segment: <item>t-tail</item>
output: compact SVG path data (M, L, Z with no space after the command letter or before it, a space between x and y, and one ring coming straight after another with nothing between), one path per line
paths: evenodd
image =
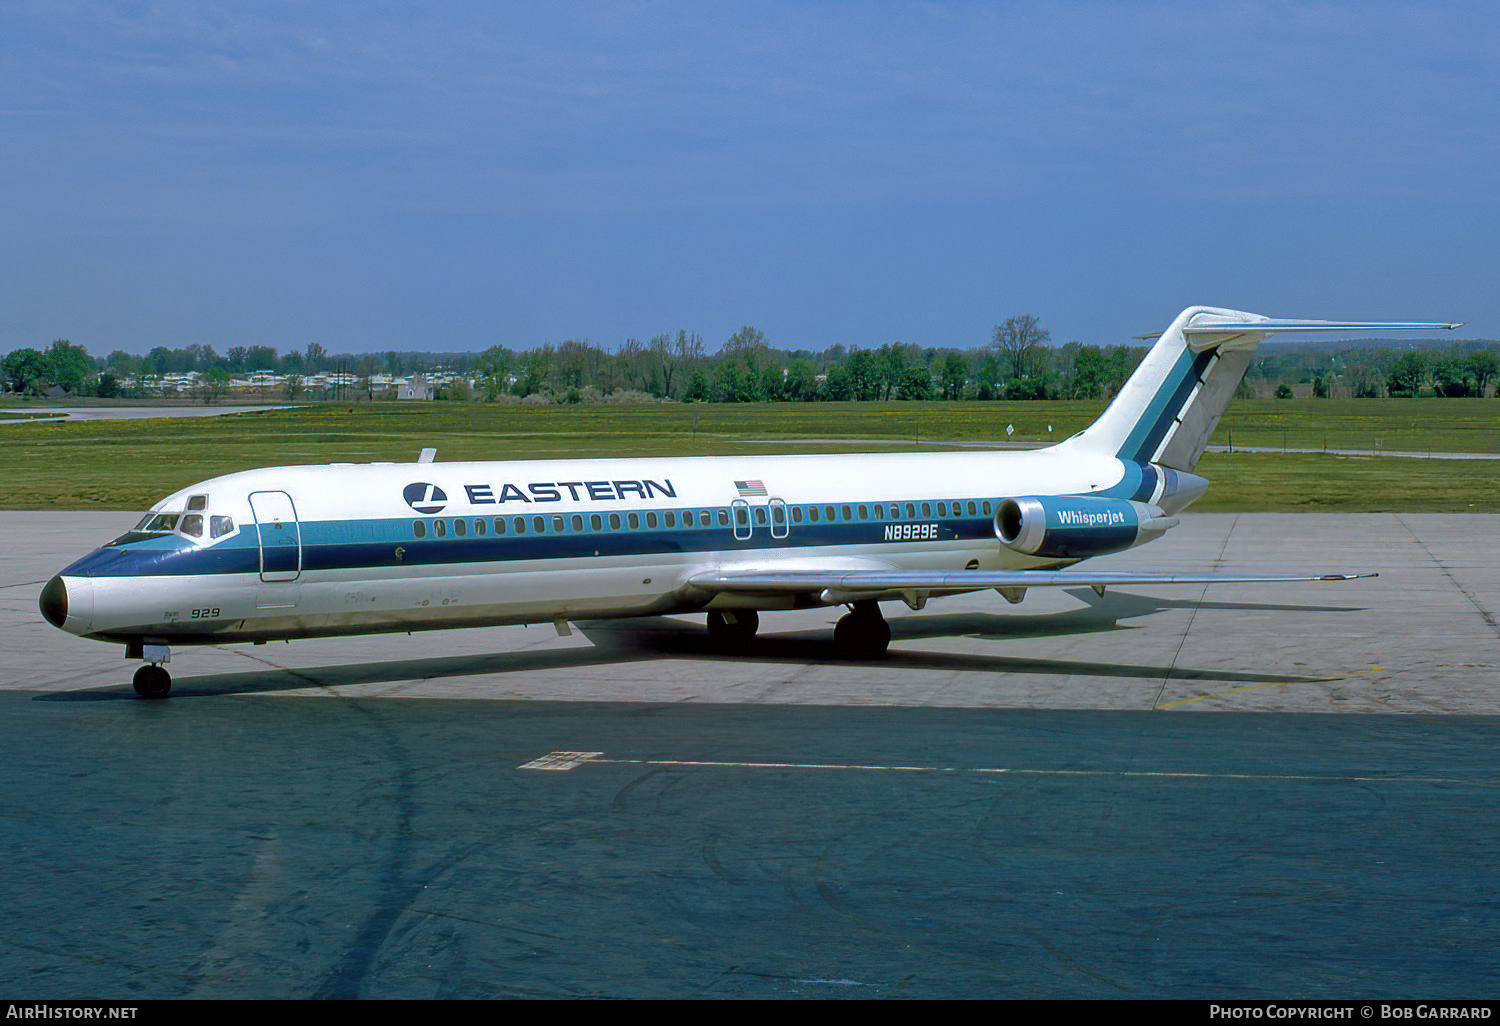
M1260 341L1275 333L1452 330L1460 324L1435 322L1388 322L1275 319L1240 311L1201 306L1185 309L1162 335L1098 420L1060 446L1093 454L1107 454L1128 462L1187 474L1193 470L1229 401L1237 389Z

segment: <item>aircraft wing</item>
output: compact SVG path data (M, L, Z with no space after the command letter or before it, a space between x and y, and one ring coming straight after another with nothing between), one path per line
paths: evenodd
M705 572L690 578L688 584L704 591L730 593L827 593L822 597L831 604L888 595L955 593L993 588L1012 593L1032 587L1088 586L1100 591L1107 587L1134 585L1166 585L1343 581L1376 577L1375 573L1343 574L1268 574L1164 573L1078 570L964 571L945 573L924 571L863 569L791 571L755 570L725 570Z

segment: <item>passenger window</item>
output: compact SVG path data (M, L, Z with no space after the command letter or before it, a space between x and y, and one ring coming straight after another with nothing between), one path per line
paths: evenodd
M533 528L536 533L544 533L545 529L545 518L539 515L533 517Z
M765 507L755 507L755 522L759 525L764 525L767 521L766 511Z
M638 530L640 526L639 517L637 513L632 512L628 514L628 522L630 530Z
M618 513L610 513L609 518L610 530L619 530L621 526L621 519Z
M671 528L676 526L675 519L675 513L670 511L664 514L665 527Z
M573 514L571 517L571 524L574 532L582 532L584 523L583 518L581 514Z
M213 515L210 519L210 534L212 538L218 538L233 532L234 528L232 518L225 516Z
M784 508L779 505L772 508L772 520L775 525L779 526L785 523L786 518Z
M746 526L748 523L748 516L746 508L742 506L735 509L735 516L736 524L740 526Z
M196 538L201 537L203 530L203 515L194 513L186 515L182 518L181 528L181 532L186 535Z
M852 520L850 505L845 505L841 507L842 516L843 520L847 522Z
M436 537L442 537L446 536L446 525L445 521L439 520L434 523L435 528L434 532Z
M481 518L477 518L474 525L476 534L482 536L486 534L486 522Z
M921 506L922 511L922 515L925 519L931 517L931 507L930 503L923 502Z
M832 522L836 520L836 516L835 509L832 505L824 506L825 517L827 521Z
M916 509L914 503L906 503L906 517L909 519L915 519L916 515Z
M658 520L656 512L647 512L646 519L647 527L654 530L658 525Z
M879 504L875 504L872 508L875 520L884 520L884 507Z
M974 501L971 500L967 502L967 512L970 517L976 515L976 505Z
M564 516L560 515L553 515L553 530L557 533L562 533L565 528Z
M991 515L992 510L990 501L985 499L982 503L982 509L985 516Z
M857 508L858 517L861 521L868 519L867 507L864 505L859 505Z
M683 522L683 526L689 528L694 526L694 515L692 511L684 511L682 515Z
M938 517L947 517L947 506L946 502L939 502L937 505Z
M811 522L819 522L819 509L815 506L808 506L808 515Z
M727 510L719 508L717 516L719 526L728 526L729 522Z
M892 503L889 508L890 519L897 520L900 518L899 504Z
M803 515L802 508L798 506L791 507L791 515L794 523L801 523L803 520Z
M525 518L521 516L514 517L513 526L516 534L524 534L526 531L526 523Z
M467 521L459 519L454 522L454 530L456 535L461 537L467 535Z
M419 520L413 522L413 531L415 538L426 538L426 528L425 523Z
M598 514L592 514L590 518L590 524L593 531L597 532L602 530L602 517Z
M503 518L496 517L493 522L494 532L497 535L504 535L506 532L506 524Z

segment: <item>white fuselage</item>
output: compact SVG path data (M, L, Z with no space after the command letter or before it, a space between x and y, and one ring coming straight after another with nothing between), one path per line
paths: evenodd
M1024 555L997 542L993 520L998 500L1015 495L1135 495L1143 501L1161 500L1161 480L1113 457L1040 451L1016 453L946 453L339 465L271 468L227 475L184 489L160 502L139 529L79 560L60 575L67 597L64 630L104 640L183 644L351 634L741 608L771 609L827 603L815 594L710 593L690 584L695 575L718 570L1002 570L1060 566L1072 560Z

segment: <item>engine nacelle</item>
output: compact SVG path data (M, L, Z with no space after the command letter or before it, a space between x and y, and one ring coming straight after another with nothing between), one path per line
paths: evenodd
M1040 557L1078 559L1121 551L1155 538L1178 522L1155 507L1131 500L1088 496L1027 496L1003 499L998 505L994 519L995 532L1001 543L1015 551Z

